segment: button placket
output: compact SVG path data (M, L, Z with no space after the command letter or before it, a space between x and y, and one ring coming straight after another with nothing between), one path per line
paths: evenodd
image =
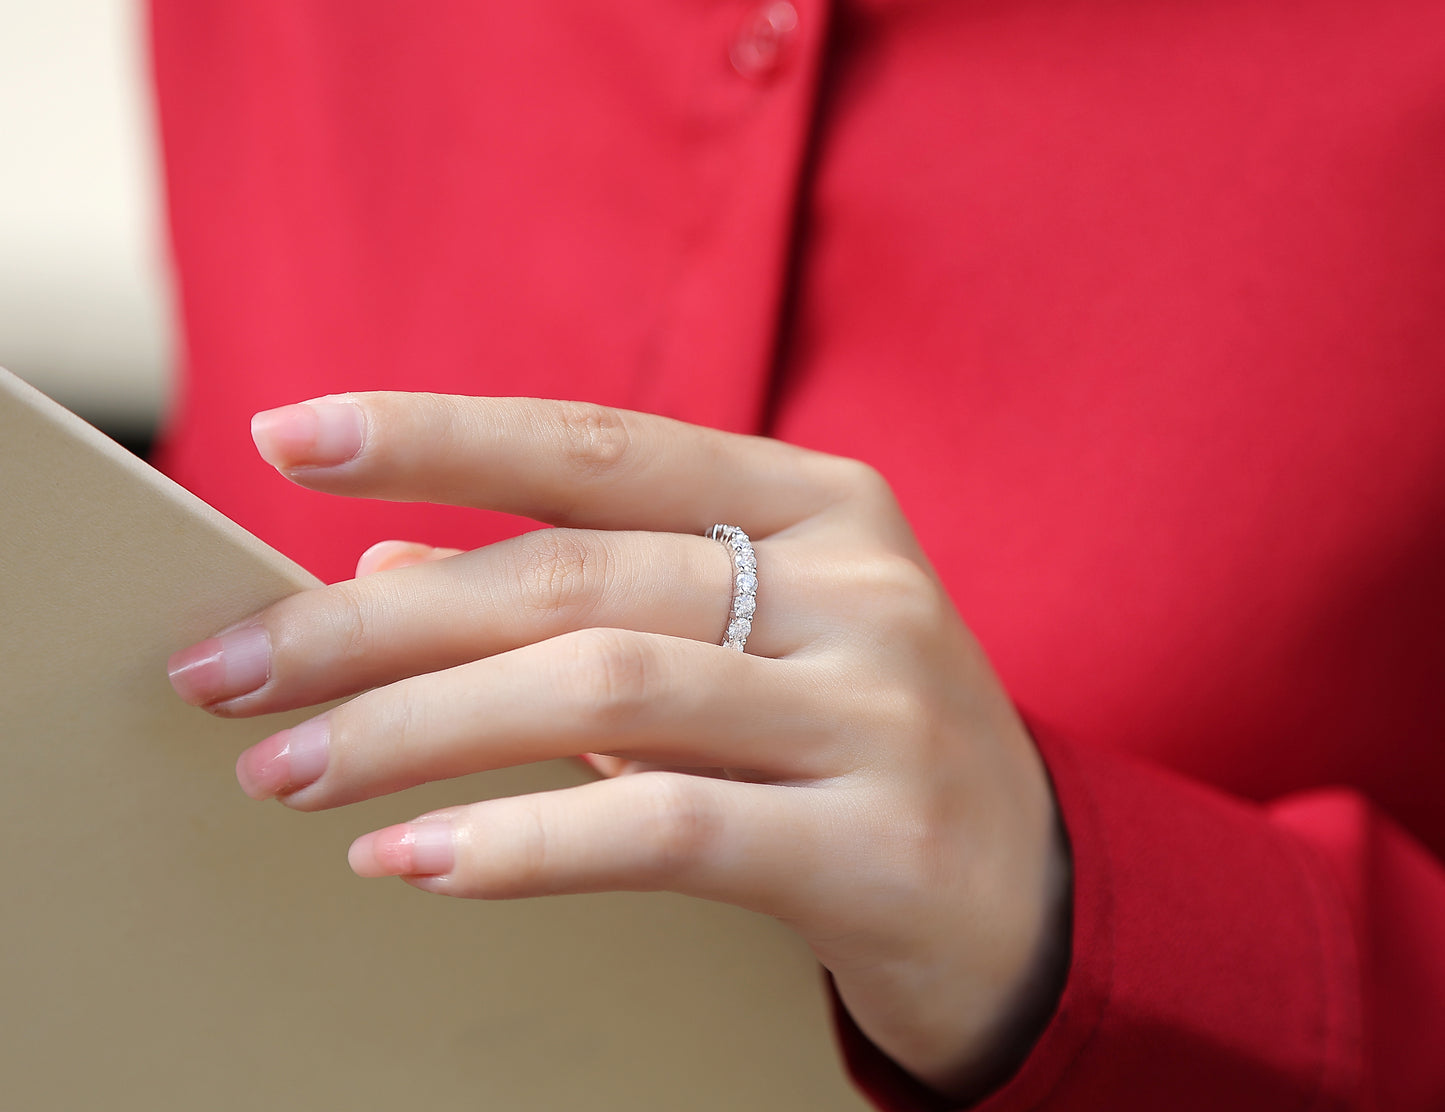
M708 38L696 76L695 142L689 148L695 177L691 190L693 220L682 230L685 261L671 281L668 318L659 327L655 364L687 368L685 375L656 375L648 385L643 407L688 421L738 431L757 431L766 409L789 277L798 195L815 114L830 0L713 0L703 8Z

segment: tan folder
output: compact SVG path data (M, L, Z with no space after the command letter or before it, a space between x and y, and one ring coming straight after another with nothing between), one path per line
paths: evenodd
M283 595L316 584L305 572L12 375L0 370L0 813L5 865L0 910L0 1108L17 1111L302 1109L563 1110L858 1110L865 1106L845 1082L831 1040L818 970L803 947L774 922L731 908L668 895L624 894L491 903L434 898L392 880L356 880L344 854L354 835L447 804L577 783L585 773L554 763L453 781L324 814L299 814L244 798L231 771L238 752L285 720L221 721L184 705L171 693L163 668L167 655Z

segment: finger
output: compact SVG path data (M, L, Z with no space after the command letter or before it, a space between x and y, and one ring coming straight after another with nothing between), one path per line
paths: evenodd
M599 776L609 778L649 771L661 771L676 772L691 775L727 778L727 770L719 768L703 768L647 762L612 756L607 754L585 753L578 756L580 760Z
M459 554L464 550L453 548L441 548L414 542L395 540L387 540L378 543L367 549L358 560L354 577L359 578L382 571L392 570L447 558Z
M612 890L669 890L731 903L791 920L816 913L828 898L820 892L828 873L829 831L835 822L824 794L778 785L747 784L664 772L648 772L545 793L493 800L427 815L413 822L364 835L352 845L348 861L360 877L401 876L434 894L493 899Z
M585 630L460 667L407 680L365 694L299 726L274 735L240 755L236 771L244 789L255 798L275 796L301 811L324 809L478 771L594 752L675 766L749 768L775 779L813 779L837 768L838 724L817 711L815 666L765 660L686 640L614 630ZM847 697L838 697L828 712L849 714Z
M316 704L421 673L439 670L586 627L612 627L718 642L726 626L734 584L731 558L723 546L702 536L548 529L473 551L290 596L233 629L176 654L171 661L172 683L187 701L225 715L251 715ZM787 607L785 600L809 601L808 584L788 581L786 550L780 560L759 545L760 604L748 645L754 655L780 655L795 650L812 619Z
M407 501L435 501L500 510L552 523L595 528L698 532L717 522L737 524L760 538L789 527L847 495L862 466L761 438L724 433L663 418L582 403L395 393L360 393L323 398L260 413L253 419L253 436L261 455L295 482L333 493Z
M590 768L600 776L609 778L621 775L634 763L622 758L604 754L586 752L579 755L580 759Z

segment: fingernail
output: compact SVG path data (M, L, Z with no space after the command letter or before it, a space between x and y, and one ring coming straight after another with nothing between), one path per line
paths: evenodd
M363 414L359 405L352 401L321 399L282 407L257 413L251 420L252 439L263 458L280 470L307 467L327 467L339 465L357 456L362 449L365 431Z
M249 693L261 687L269 678L271 666L271 647L267 631L262 626L252 625L239 627L220 636L204 640L171 656L168 662L168 672L172 686L184 701L196 706L206 706Z
M242 753L236 763L236 776L243 790L254 799L266 799L293 792L314 783L326 769L329 752L329 722L324 715L273 735Z
M358 560L356 574L358 578L383 571L394 570L426 562L434 549L430 546L418 543L396 540L380 541L366 550Z
M364 877L438 875L449 873L455 866L455 836L453 824L445 820L432 819L427 821L392 826L363 836L354 842L348 853L349 863L356 875Z

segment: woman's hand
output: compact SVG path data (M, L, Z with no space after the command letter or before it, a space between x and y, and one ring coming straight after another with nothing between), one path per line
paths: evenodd
M863 465L766 441L583 404L363 393L319 400L258 415L253 431L262 454L292 480L317 490L355 496L454 503L507 511L559 525L448 559L416 546L380 546L363 559L361 579L296 595L172 659L173 683L185 699L221 715L244 717L365 693L242 754L237 774L247 793L301 810L323 809L474 771L591 752L609 779L565 790L456 807L358 838L350 862L361 876L397 875L428 892L485 899L615 889L668 889L748 907L786 921L810 943L862 1030L901 1065L939 1090L961 1096L995 1081L1052 1008L1066 938L1068 863L1047 778L1027 731L927 563L882 478ZM757 610L745 655L719 646L734 588L730 551L701 533L716 521L745 528L757 549Z

